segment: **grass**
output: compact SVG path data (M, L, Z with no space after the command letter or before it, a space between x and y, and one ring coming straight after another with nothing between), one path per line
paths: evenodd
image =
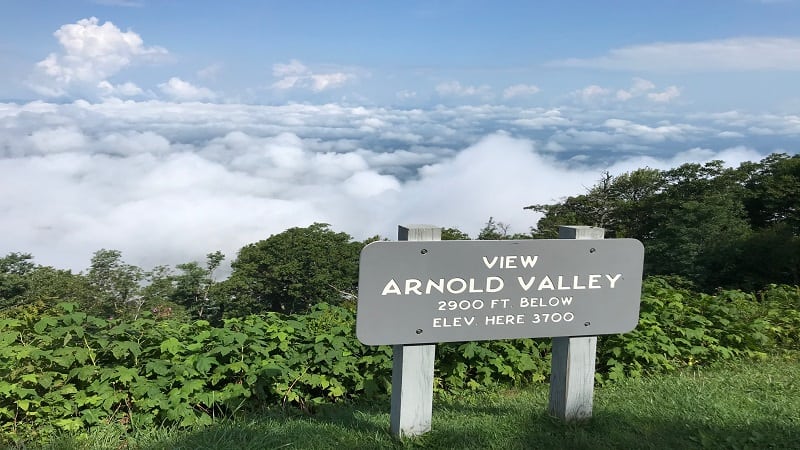
M389 402L324 406L311 416L266 408L261 413L219 422L211 426L193 430L159 428L128 433L118 425L94 430L86 437L64 435L39 448L55 450L126 449L371 449L396 448L473 449L583 449L800 448L800 353L772 357L764 362L737 361L701 370L688 369L677 373L627 381L609 386L596 388L593 419L583 424L565 424L547 416L548 385L540 385L522 389L505 389L465 395L440 395L435 399L431 432L415 439L395 440L389 434Z

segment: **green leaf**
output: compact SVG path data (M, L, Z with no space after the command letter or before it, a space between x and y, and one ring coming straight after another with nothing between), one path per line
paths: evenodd
M34 326L34 331L39 334L43 333L48 326L53 327L58 326L58 321L55 317L43 316Z
M147 361L145 367L148 372L156 373L158 375L167 375L169 372L169 368L164 360L154 360Z
M196 359L195 366L198 371L203 374L207 374L212 367L213 366L218 364L217 360L213 357L201 355Z
M170 337L161 343L160 348L161 352L168 352L174 355L178 355L182 352L183 346L175 337Z

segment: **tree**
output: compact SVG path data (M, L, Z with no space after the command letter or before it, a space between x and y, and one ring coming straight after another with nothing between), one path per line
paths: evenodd
M130 312L136 315L144 304L142 295L140 282L146 277L144 271L138 267L124 263L121 257L121 251L102 249L94 253L90 263L90 268L86 276L94 292L94 300L92 308L96 313L111 316L120 316Z
M182 272L174 277L175 285L172 299L178 304L182 305L191 316L200 319L217 319L221 313L217 298L212 293L212 289L216 283L214 274L225 258L223 252L217 251L206 255L206 265L202 268L198 263L194 262L176 265L176 268Z
M14 306L19 303L22 296L28 289L28 282L25 276L34 269L35 265L31 262L32 256L27 253L19 253L13 252L0 259L0 310Z
M558 225L586 225L606 228L606 237L632 237L641 239L646 235L652 223L643 209L647 209L647 202L663 190L665 182L660 171L653 169L645 168L617 176L613 176L607 172L603 173L600 180L583 194L569 197L559 203L530 205L524 208L544 214L532 231L533 238L558 238Z
M81 274L74 274L70 271L55 269L51 267L37 265L32 262L32 255L25 253L12 253L0 259L0 314L11 316L37 316L43 314L60 302L74 302L83 306L89 303L92 296L90 287L86 279Z
M477 239L480 240L495 240L510 239L508 234L510 227L510 225L500 222L496 222L493 217L490 217L484 227L479 233Z
M220 289L225 293L224 316L240 315L270 311L289 313L300 312L319 302L339 303L357 291L359 257L363 244L352 240L348 234L334 232L325 223L315 223L305 228L292 228L261 241L243 247L231 265L233 269L231 276Z
M456 228L443 228L441 234L441 240L470 240L469 235Z
M770 155L757 164L749 163L742 164L739 169L750 175L744 184L746 191L745 203L749 218L754 228L764 229L783 222L789 226L794 236L800 236L800 155L789 156L784 153Z

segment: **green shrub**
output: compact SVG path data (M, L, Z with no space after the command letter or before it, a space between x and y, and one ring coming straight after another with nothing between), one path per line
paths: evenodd
M129 429L167 425L183 427L206 424L219 417L232 417L238 410L277 404L310 412L321 403L386 397L391 390L392 351L390 346L364 346L355 339L355 316L352 306L332 306L319 302L303 315L264 314L226 320L218 327L206 321L184 322L168 316L146 314L137 320L105 319L89 316L74 304L64 302L53 311L0 318L0 439L7 442L36 440L59 432L80 432L94 426L111 424ZM721 291L714 295L696 293L676 279L650 278L644 282L639 325L630 333L599 337L596 378L603 383L688 366L700 366L735 357L762 357L767 353L800 348L800 288L774 285L756 295L735 291ZM439 344L436 351L435 388L442 391L476 390L495 385L522 385L546 381L550 373L550 339L518 339L514 340Z

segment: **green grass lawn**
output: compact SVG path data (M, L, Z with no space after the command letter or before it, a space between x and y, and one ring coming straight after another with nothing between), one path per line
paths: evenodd
M563 424L547 415L548 385L540 385L522 389L502 389L467 395L440 395L435 399L431 432L415 439L396 441L389 434L389 401L324 406L311 415L273 409L195 430L160 429L135 431L127 434L115 427L93 430L87 438L62 436L43 448L50 449L354 449L407 448L460 449L593 449L728 448L733 449L800 448L800 355L795 353L772 357L763 362L739 361L700 370L689 370L596 388L593 419L584 424Z

